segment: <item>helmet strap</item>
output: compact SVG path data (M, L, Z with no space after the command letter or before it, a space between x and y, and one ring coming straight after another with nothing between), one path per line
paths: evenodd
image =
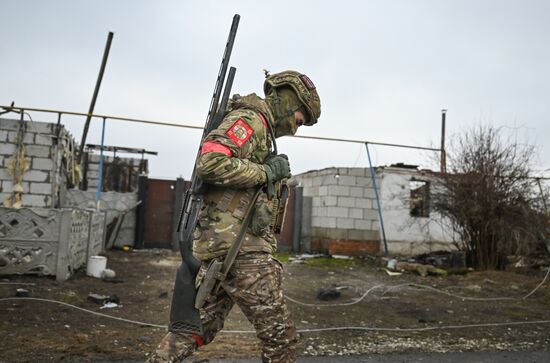
M277 119L283 116L282 115L280 108L280 99L275 88L272 88L272 94L273 92L272 100L273 98L273 103L275 110L276 119Z

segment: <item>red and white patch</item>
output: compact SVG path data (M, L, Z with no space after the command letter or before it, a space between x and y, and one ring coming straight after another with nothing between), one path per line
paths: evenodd
M311 80L305 75L303 74L298 77L301 79L301 80L306 86L308 90L312 90L315 89L315 86Z
M241 146L250 138L254 131L248 124L241 119L238 119L230 128L226 133L235 143L239 147Z

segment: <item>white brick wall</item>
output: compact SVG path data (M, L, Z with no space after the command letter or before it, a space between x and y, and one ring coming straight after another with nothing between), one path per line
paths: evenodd
M32 159L32 167L33 169L49 171L53 169L54 167L54 162L52 159L48 158L39 158L37 157Z
M325 195L327 196L322 196L320 197L321 205L326 207L335 206L337 205L337 197L332 195Z
M337 204L338 207L355 207L356 205L356 198L350 197L338 197Z
M328 168L321 170L308 172L293 177L303 186L304 196L312 196L312 226L316 227L349 230L378 231L378 215L376 211L376 203L369 170L365 168Z
M57 203L58 197L56 191L61 188L55 187L65 182L60 168L61 152L55 153L57 149L54 144L56 137L54 124L39 122L26 122L26 128L23 140L25 156L30 162L30 169L23 174L21 185L23 186L22 201L24 207L54 207ZM1 204L13 191L13 177L6 172L9 161L15 155L17 137L20 120L0 119L0 189L2 193ZM59 133L63 137L72 137L62 128Z
M52 184L50 183L31 183L30 186L30 193L33 194L41 194L48 195L52 194L53 189L52 188Z
M44 171L38 170L29 170L23 174L23 179L24 181L39 182L44 182L48 180L49 174L49 173Z
M331 207L329 208L328 209L328 216L331 217L336 217L347 218L348 216L348 208L340 207Z
M345 229L350 229L354 228L354 220L350 218L337 218L336 227L336 228Z
M328 187L328 193L329 195L342 196L349 196L350 194L350 187L348 186L342 186L332 185Z

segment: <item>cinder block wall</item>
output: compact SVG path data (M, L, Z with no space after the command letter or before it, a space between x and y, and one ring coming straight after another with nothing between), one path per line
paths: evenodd
M87 179L87 190L96 190L98 185L99 172L100 154L94 154L88 153L86 177ZM140 172L140 167L141 159L119 157L121 164L131 167L130 176L131 181L130 184L133 192L138 190L138 179ZM113 163L114 157L112 156L104 155L104 165L108 166ZM145 171L146 174L148 171L148 159L143 160Z
M312 201L311 230L311 249L323 252L357 255L377 253L380 247L379 224L374 190L368 169L362 168L329 168L321 170L312 171L297 175L292 178L302 184L304 197L311 197Z
M134 246L136 218L135 209L131 209L137 204L137 193L102 192L101 195L100 210L106 213L106 225L108 226L112 224L115 218L124 214L124 219L122 223L117 237L114 242L115 247ZM92 208L96 208L96 192L92 190L85 191L74 189L67 191L66 206L81 209Z
M61 171L63 150L68 146L68 140L72 140L72 136L60 125L58 132L56 124L25 121L25 131L23 135L24 156L30 163L30 169L25 172L21 183L23 190L21 197L23 207L35 207L48 208L59 207L60 201L63 197L64 190L66 187L64 175ZM0 204L13 193L13 178L8 171L8 165L15 155L17 148L17 136L21 121L10 119L0 119ZM59 135L59 143L57 143L57 131Z

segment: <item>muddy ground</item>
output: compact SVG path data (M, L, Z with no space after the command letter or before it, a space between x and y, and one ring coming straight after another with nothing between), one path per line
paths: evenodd
M339 304L356 301L363 295L362 300L352 305L330 306L306 306L289 300L289 305L302 337L300 355L347 355L373 353L489 351L550 351L550 285L547 281L527 299L521 299L539 285L546 272L539 270L516 272L471 272L465 275L433 276L422 277L414 274L390 276L372 261L321 259L311 260L309 265L285 263L285 290L288 297L306 304ZM168 321L173 281L180 258L178 253L166 251L112 251L107 253L108 267L116 271L121 283L110 283L86 276L82 270L67 282L59 282L46 277L13 276L0 279L0 362L94 361L103 360L144 359L165 333L164 329L128 323L94 315L65 305L42 301L1 299L13 297L17 288L29 289L30 297L60 301L93 311L137 321L165 325ZM247 333L252 327L236 307L225 324L227 330L246 331L242 333L227 332L220 334L214 342L200 351L193 359L259 356L259 348L253 334ZM89 293L119 296L121 307L106 309L86 299ZM322 302L315 299L319 288L342 286L341 297L331 302ZM311 331L320 328L341 328L341 330ZM496 297L511 297L520 299L488 300ZM460 297L478 298L483 300L464 299ZM426 285L421 287L406 284Z

